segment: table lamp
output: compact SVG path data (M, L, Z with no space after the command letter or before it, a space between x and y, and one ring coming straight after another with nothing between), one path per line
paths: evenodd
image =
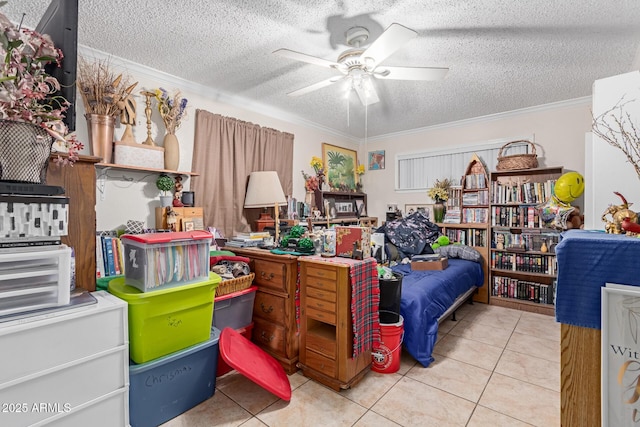
M250 174L248 186L245 198L244 208L265 208L260 217L255 223L263 226L256 229L264 228L264 224L275 224L275 242L278 243L279 233L279 205L285 205L287 201L282 188L278 175L276 171L255 171ZM275 206L275 220L269 216L266 207Z

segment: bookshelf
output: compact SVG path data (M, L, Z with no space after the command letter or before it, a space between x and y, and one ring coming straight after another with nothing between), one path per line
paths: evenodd
M487 224L465 224L443 223L439 225L443 234L447 236L451 242L457 242L474 248L482 255L482 266L484 274L484 283L473 296L473 301L484 303L489 303L489 273L488 269L489 251L489 240Z
M453 242L458 242L474 248L482 255L482 266L484 274L484 284L473 297L474 301L485 303L489 303L489 267L490 241L488 221L489 201L488 175L484 165L477 155L473 154L461 180L461 186L452 189L455 191L454 196L458 198L454 205L458 210L458 220L454 222L445 220L444 224L438 224L441 228L443 233ZM448 206L446 214L450 212Z
M552 196L555 182L563 173L563 167L552 167L523 170L492 172L490 178L491 245L490 304L550 315L554 315L554 298L557 269L555 247L559 240L559 231L545 227L538 213L537 205L542 203Z

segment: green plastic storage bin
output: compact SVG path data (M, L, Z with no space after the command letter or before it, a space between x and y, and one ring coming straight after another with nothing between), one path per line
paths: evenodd
M108 292L128 302L129 337L130 357L136 364L144 363L208 340L211 332L215 290L222 279L216 273L210 273L209 280L150 292L143 292L136 288L125 284L124 277L114 279L109 282Z

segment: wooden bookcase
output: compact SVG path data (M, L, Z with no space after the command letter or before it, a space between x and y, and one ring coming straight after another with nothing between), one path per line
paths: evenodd
M563 172L562 166L512 171L499 171L491 173L491 252L490 303L507 307L550 315L554 315L553 296L555 291L556 271L555 245L559 239L559 231L545 227L539 216L537 206L553 195L553 185Z

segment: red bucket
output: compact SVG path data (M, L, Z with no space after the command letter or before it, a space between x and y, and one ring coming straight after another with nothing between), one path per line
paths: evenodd
M380 330L381 338L379 344L374 344L372 354L372 370L381 373L394 373L398 371L400 367L401 351L401 347L403 339L403 318L400 314L399 322L390 324L380 323Z

